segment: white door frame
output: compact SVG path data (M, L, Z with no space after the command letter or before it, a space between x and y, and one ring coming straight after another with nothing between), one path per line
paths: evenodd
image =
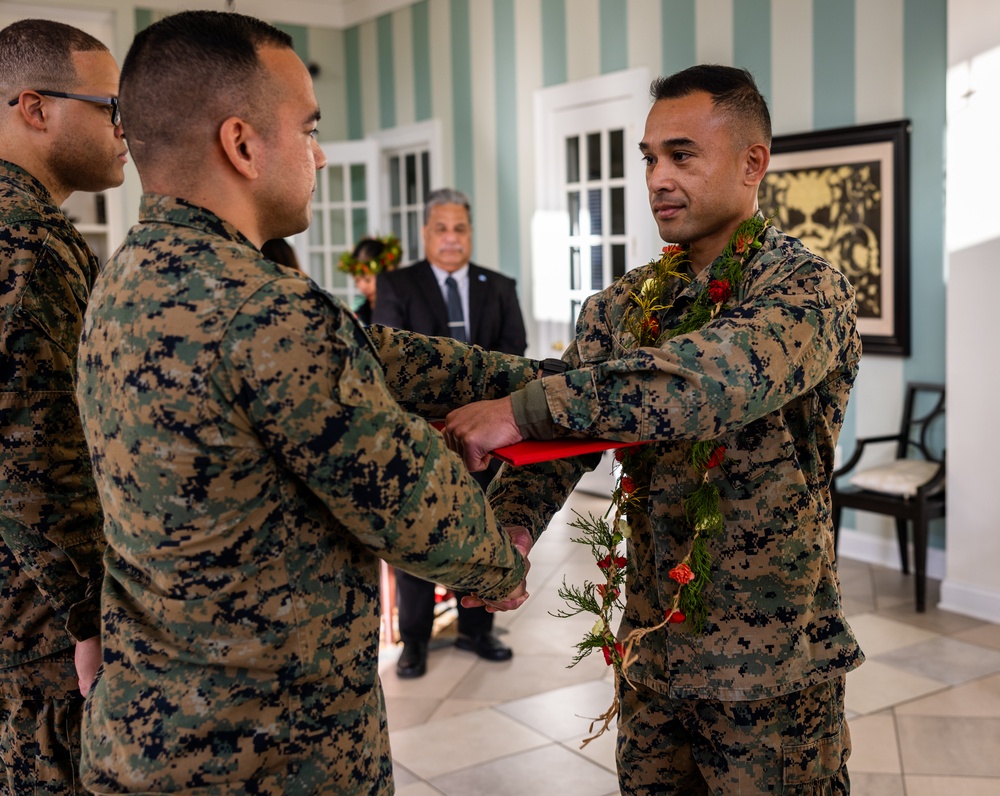
M636 68L585 80L537 90L534 96L536 163L540 164L535 173L535 211L532 223L532 278L533 316L539 324L538 338L560 337L558 328L545 329L546 325L566 320L564 337L572 333L568 328L569 287L568 270L556 264L564 262L569 226L565 209L565 155L561 121L569 114L585 111L592 115L594 127L624 126L626 153L640 141L649 105L649 71L645 68ZM627 255L627 267L632 268L647 262L655 252L659 237L646 200L644 172L639 155L636 150L634 157L625 156ZM626 117L606 118L611 105L626 109ZM544 351L565 344L568 340L541 340Z

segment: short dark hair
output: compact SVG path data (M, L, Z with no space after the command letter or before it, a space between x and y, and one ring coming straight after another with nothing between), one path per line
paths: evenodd
M385 248L385 244L380 240L370 237L365 237L360 240L355 247L352 253L352 258L356 261L366 263L379 258Z
M137 34L122 65L119 97L124 132L137 167L164 158L169 160L203 143L216 132L220 123L231 116L244 118L266 129L270 120L261 110L270 95L258 49L264 46L292 49L292 39L288 34L256 18L230 12L188 11L165 17Z
M71 57L74 52L107 51L107 47L93 36L72 26L50 20L36 19L24 19L13 23L0 30L0 99L6 102L28 89L65 91L74 89L81 81Z
M704 64L693 66L669 76L656 78L650 86L650 93L653 100L681 98L700 91L711 95L715 106L728 115L735 123L740 134L748 140L760 135L770 147L772 136L770 116L766 101L761 94L751 73L745 69L713 64Z

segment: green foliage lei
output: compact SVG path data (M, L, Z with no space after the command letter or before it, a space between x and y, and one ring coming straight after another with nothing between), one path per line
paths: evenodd
M636 659L632 648L646 635L672 624L688 623L694 633L703 633L708 613L704 592L711 583L712 556L707 542L724 530L724 518L720 509L720 490L709 474L725 465L725 448L711 439L693 443L688 461L699 478L698 486L684 499L684 511L692 536L685 557L667 573L678 585L671 605L658 625L633 630L623 642L617 642L612 627L615 611L624 609L620 594L625 582L626 558L618 553L620 543L631 536L630 518L645 514L651 475L657 459L655 444L619 448L614 456L620 469L610 508L604 517L580 516L570 525L583 533L572 541L588 545L605 579L600 584L586 581L582 588L563 583L558 593L570 607L555 614L563 618L585 612L597 615L597 622L577 645L572 667L595 650L601 650L607 665L614 666L616 678L627 677L628 666ZM741 295L745 264L759 251L768 221L756 215L742 222L713 266L707 283L674 328L662 329L658 317L672 305L663 303L669 283L677 279L689 280L684 268L688 260L688 248L674 245L664 247L660 259L651 262L654 271L633 294L622 324L631 338L629 348L657 347L676 336L700 330L730 306L730 300ZM582 742L584 746L606 730L618 711L617 690L613 705L590 726L603 722L598 732ZM612 523L605 519L614 510Z

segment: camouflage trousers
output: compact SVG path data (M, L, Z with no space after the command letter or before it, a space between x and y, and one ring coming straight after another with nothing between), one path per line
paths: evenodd
M72 650L0 671L0 796L51 795L85 794L79 779L79 766L81 746L80 726L84 701L78 690Z
M626 796L676 794L684 796L778 794L797 796L830 796L850 793L846 763L851 747L849 730L844 719L844 677L839 678L783 696L748 702L673 699L638 684L635 690L626 684L619 688L620 712L618 720L617 763L621 793Z

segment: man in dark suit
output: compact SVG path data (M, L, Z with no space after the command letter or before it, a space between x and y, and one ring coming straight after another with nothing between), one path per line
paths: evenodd
M434 336L448 336L493 350L523 355L527 346L525 329L513 279L471 263L472 227L469 199L462 193L448 188L431 191L425 202L423 235L426 259L405 268L379 273L372 322ZM435 584L397 570L399 631L405 645L396 666L399 677L421 677L426 671L427 650L433 627ZM467 609L460 604L464 593L455 593L458 606L458 635L456 646L492 661L508 660L513 652L492 634L493 614L480 607ZM495 472L495 468L474 474L484 490Z

